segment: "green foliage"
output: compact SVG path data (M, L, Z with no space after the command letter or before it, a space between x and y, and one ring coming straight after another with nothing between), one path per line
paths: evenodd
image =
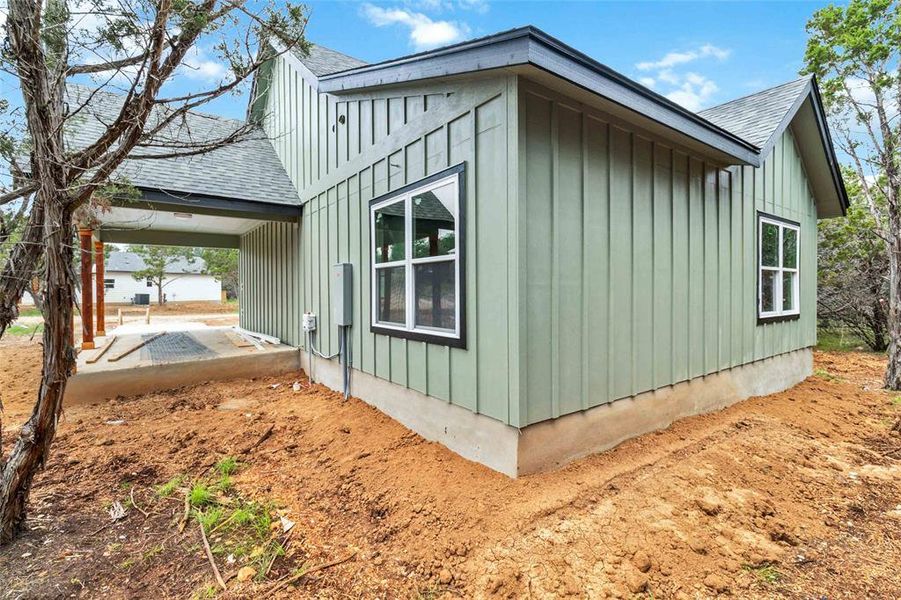
M228 298L237 298L239 279L238 267L239 263L239 251L235 249L205 248L200 251L200 255L205 263L204 273L211 275L222 284Z
M239 464L236 458L230 456L222 459L216 464L215 468L223 477L230 476L236 472Z
M183 476L179 475L174 477L164 484L157 488L156 492L159 497L164 498L171 496L174 491L176 490L183 480Z
M884 351L888 345L888 282L889 260L885 243L879 236L876 220L862 198L860 181L853 172L846 170L845 175L851 203L845 219L821 220L818 225L818 314L822 328L828 330L847 330L874 351Z
M817 349L822 351L837 352L843 352L867 350L868 346L864 340L843 328L830 329L820 328L817 333Z
M769 564L757 566L746 565L745 570L755 574L762 582L769 584L774 584L778 583L784 579L784 575L773 565Z
M198 482L193 485L189 493L189 502L192 507L202 507L210 504L214 501L214 496L213 492L206 484Z
M178 275L166 277L173 265L183 260L190 265L196 261L196 254L193 248L173 246L145 245L130 245L128 249L143 259L146 267L131 274L135 280L149 280L157 288L159 304L165 303L163 290L168 284L177 279Z

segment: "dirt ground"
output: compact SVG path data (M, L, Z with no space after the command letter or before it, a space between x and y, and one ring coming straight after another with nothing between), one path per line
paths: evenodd
M817 353L815 376L789 391L740 403L716 414L687 419L551 473L511 480L422 439L363 403L317 386L294 393L292 376L223 382L67 408L48 466L36 479L25 535L0 552L0 598L106 597L127 598L209 597L217 593L196 522L179 531L182 497L162 497L155 489L175 476L200 478L223 456L239 457L234 486L245 497L275 503L280 514L297 523L284 555L274 559L268 577L239 583L234 574L241 565L217 560L229 590L216 597L414 598L459 597L707 598L719 595L746 598L900 598L901 587L901 436L890 431L901 415L901 397L880 390L881 357L860 353ZM23 338L0 341L0 379L6 444L29 412L39 371L39 347ZM115 500L130 506L125 517L113 523L108 511Z

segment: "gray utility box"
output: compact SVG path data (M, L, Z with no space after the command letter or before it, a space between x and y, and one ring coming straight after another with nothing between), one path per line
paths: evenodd
M333 315L336 326L352 326L353 296L352 263L339 263L332 266L331 273L331 294L333 306Z

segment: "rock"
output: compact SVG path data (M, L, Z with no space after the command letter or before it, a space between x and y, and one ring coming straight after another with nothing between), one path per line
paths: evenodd
M722 504L717 497L710 495L706 495L706 496L696 499L695 503L701 511L710 516L716 516L722 509Z
M706 543L702 540L695 537L690 537L687 541L690 548L695 552L699 554L707 554L707 547Z
M113 444L112 440L108 438L104 438L99 440L95 443L95 446L108 446Z
M439 572L438 580L439 584L443 585L447 585L451 583L453 579L451 572L445 568Z
M651 567L651 561L647 553L642 550L638 550L633 556L632 561L634 566L641 572L645 573L649 571Z
M251 579L257 574L257 570L250 566L246 566L239 569L236 577L239 582L243 582L247 581Z
M626 578L626 584L629 590L634 594L638 594L644 592L648 586L648 577L642 573L637 571L635 572L631 572Z
M729 586L727 580L718 574L710 573L704 580L704 585L710 589L718 593L723 593L729 590Z

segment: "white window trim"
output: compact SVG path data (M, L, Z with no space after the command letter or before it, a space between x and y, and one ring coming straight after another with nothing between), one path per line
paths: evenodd
M763 319L785 317L791 317L800 315L800 275L801 253L801 233L799 225L760 214L758 218L758 254L757 258L758 278L758 318ZM764 224L771 224L777 226L779 232L778 245L778 267L763 266L763 236ZM796 231L796 268L783 268L783 233L786 228ZM764 271L776 272L774 292L778 308L772 311L763 311L763 275ZM792 304L794 308L790 310L782 310L783 290L783 273L793 273L794 279Z
M460 246L463 241L460 236L461 226L461 205L460 174L456 172L450 175L377 203L370 205L370 238L371 278L370 285L371 323L380 329L460 340L462 331L461 314L461 275ZM446 185L450 183L454 186L454 195L456 199L456 211L454 223L455 248L453 254L448 255L413 258L413 224L412 197ZM415 295L414 266L419 264L454 261L455 293L455 326L454 330L417 326L415 322ZM378 209L400 202L404 203L405 234L404 239L405 256L403 260L375 263L375 216ZM405 275L405 325L378 321L378 302L377 271L380 269L403 266Z

